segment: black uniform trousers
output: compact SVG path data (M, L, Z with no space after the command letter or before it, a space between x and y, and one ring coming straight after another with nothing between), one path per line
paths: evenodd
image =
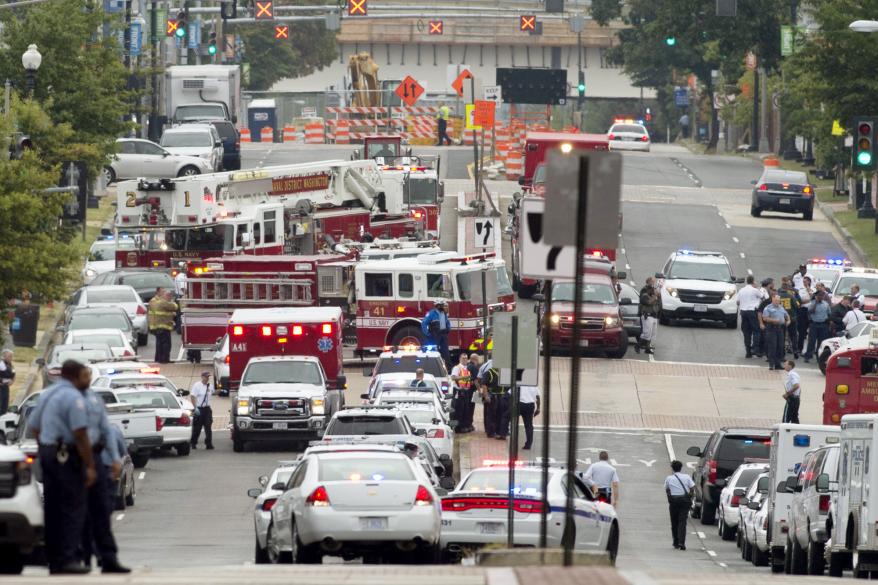
M777 368L781 368L781 361L785 358L784 335L786 327L782 325L767 325L764 332L765 342L765 349L768 359L770 367Z
M205 435L205 446L212 446L212 425L213 421L212 410L210 406L199 407L199 414L194 417L192 430L191 441L192 446L197 445L203 427Z
M39 445L39 457L43 480L45 544L46 556L50 571L79 561L79 550L87 511L85 482L83 463L74 446L68 446L68 460L61 464L57 459L58 447Z
M669 507L671 526L672 537L674 546L685 546L687 531L687 519L691 504L686 500L681 497L679 502L670 502Z
M743 334L745 350L747 355L751 355L754 353L760 353L761 329L760 331L757 315L755 310L743 310L740 312L741 318L741 329Z
M523 423L525 432L525 442L524 447L528 448L532 447L534 430L533 423L536 404L519 402L519 407L518 411Z
M487 436L504 437L508 436L510 419L509 406L509 397L505 391L501 393L489 393L490 401L486 406L485 413L485 428Z
M110 484L110 478L109 468L99 461L96 463L97 481L88 489L87 498L87 514L82 533L82 559L84 563L89 564L92 555L98 558L102 565L116 564L118 549L112 532L111 521L111 516L114 506L110 503L113 499L108 492ZM100 457L96 452L95 457Z
M160 363L170 363L171 343L171 331L168 329L153 329L153 333L155 337L155 362Z

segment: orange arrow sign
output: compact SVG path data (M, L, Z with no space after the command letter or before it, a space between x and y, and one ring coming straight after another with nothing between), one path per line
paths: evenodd
M472 73L468 69L464 69L458 76L455 80L451 85L456 92L459 97L463 97L463 84L464 80L469 79L473 77Z
M410 76L406 76L405 78L395 90L395 94L409 107L413 106L424 92L424 89L415 79Z

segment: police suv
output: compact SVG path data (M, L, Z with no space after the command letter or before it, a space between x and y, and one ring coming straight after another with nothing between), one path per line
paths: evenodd
M668 325L672 319L689 319L723 321L729 329L737 328L738 308L736 300L737 289L736 284L743 283L743 279L734 277L727 259L721 252L696 251L681 249L674 252L670 255L661 273L657 273L655 277L664 280L661 288L662 302L660 321L661 325Z

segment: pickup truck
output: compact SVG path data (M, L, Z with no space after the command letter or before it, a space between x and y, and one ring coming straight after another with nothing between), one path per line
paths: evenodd
M343 406L343 390L328 390L326 375L319 359L313 356L267 356L251 358L245 368L236 394L233 398L231 414L233 451L242 452L247 441L283 440L306 441L320 438L331 416ZM340 376L339 389L345 386L344 376Z

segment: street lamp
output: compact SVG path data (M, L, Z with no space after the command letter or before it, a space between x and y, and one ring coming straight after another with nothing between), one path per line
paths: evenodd
M22 55L22 64L26 72L27 80L27 89L29 94L32 94L35 87L36 77L36 73L40 66L42 61L42 56L38 50L36 44L30 44L27 49Z

